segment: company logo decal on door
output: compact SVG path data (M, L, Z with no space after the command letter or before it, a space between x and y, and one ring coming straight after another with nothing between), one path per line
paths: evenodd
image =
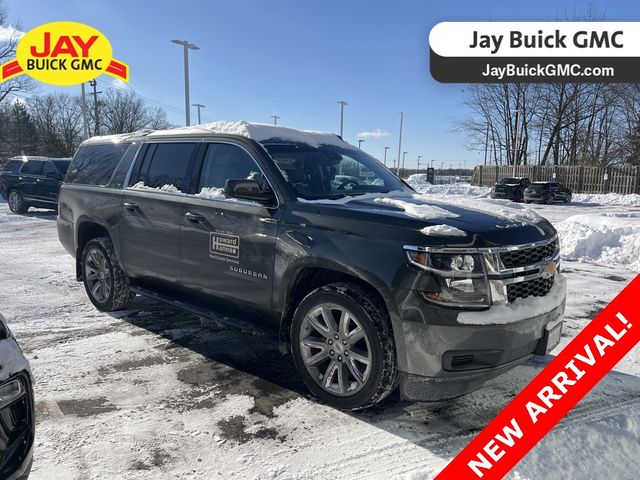
M209 251L211 255L220 255L233 258L239 258L240 248L240 240L238 236L214 232L210 232L210 242Z

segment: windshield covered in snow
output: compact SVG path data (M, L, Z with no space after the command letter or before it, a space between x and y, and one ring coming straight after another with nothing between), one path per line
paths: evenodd
M322 199L333 199L369 193L385 193L395 190L404 190L405 188L399 180L377 161L363 152L354 148L346 148L334 145L322 145L315 147L300 143L281 143L275 144L264 143L265 147L295 190L298 196L307 200Z

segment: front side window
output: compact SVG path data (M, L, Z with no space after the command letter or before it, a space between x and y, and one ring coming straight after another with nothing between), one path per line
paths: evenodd
M211 143L207 147L203 163L197 192L198 194L209 193L216 190L222 193L227 180L237 180L246 179L255 180L259 182L263 181L261 170L251 156L243 149L235 145Z
M328 199L372 193L385 193L396 190L405 190L402 182L378 162L360 150L330 145L322 145L318 147L298 143L284 144L270 144L266 143L265 147L300 198L311 200L316 199Z
M9 161L4 167L3 171L9 173L17 173L25 162L18 160L12 160L14 161Z
M132 186L135 188L148 188L166 191L177 191L182 192L188 187L187 176L189 169L189 165L193 155L196 144L192 143L160 143L152 146L148 151L140 170L140 175L137 182Z
M30 160L21 169L20 173L28 175L41 175L43 168L43 161Z
M57 178L61 175L60 174L54 165L50 162L44 162L43 169L43 175L44 175L51 178Z

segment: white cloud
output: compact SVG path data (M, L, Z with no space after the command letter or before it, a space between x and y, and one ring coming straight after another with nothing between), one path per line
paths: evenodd
M24 32L18 30L11 26L0 26L0 41L8 41L13 39L20 38L24 35Z
M120 79L112 79L111 86L116 89L123 90L127 90L129 89L129 85L127 83Z
M376 130L369 131L365 131L358 133L358 137L360 138L367 139L377 139L390 136L389 132L385 130L379 129L374 129Z

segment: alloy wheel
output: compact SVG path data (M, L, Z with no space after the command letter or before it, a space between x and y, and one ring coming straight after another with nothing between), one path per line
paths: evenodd
M320 304L309 312L304 319L301 326L300 345L305 368L320 387L331 394L339 396L349 396L355 394L363 388L369 378L372 367L372 353L369 340L361 324L352 312L341 306L333 304Z
M20 195L17 191L14 190L9 194L8 203L11 211L15 212L20 210L22 202Z
M108 300L111 293L113 280L107 259L103 252L97 248L93 248L86 254L85 267L85 279L89 291L94 299L99 303L104 303Z

